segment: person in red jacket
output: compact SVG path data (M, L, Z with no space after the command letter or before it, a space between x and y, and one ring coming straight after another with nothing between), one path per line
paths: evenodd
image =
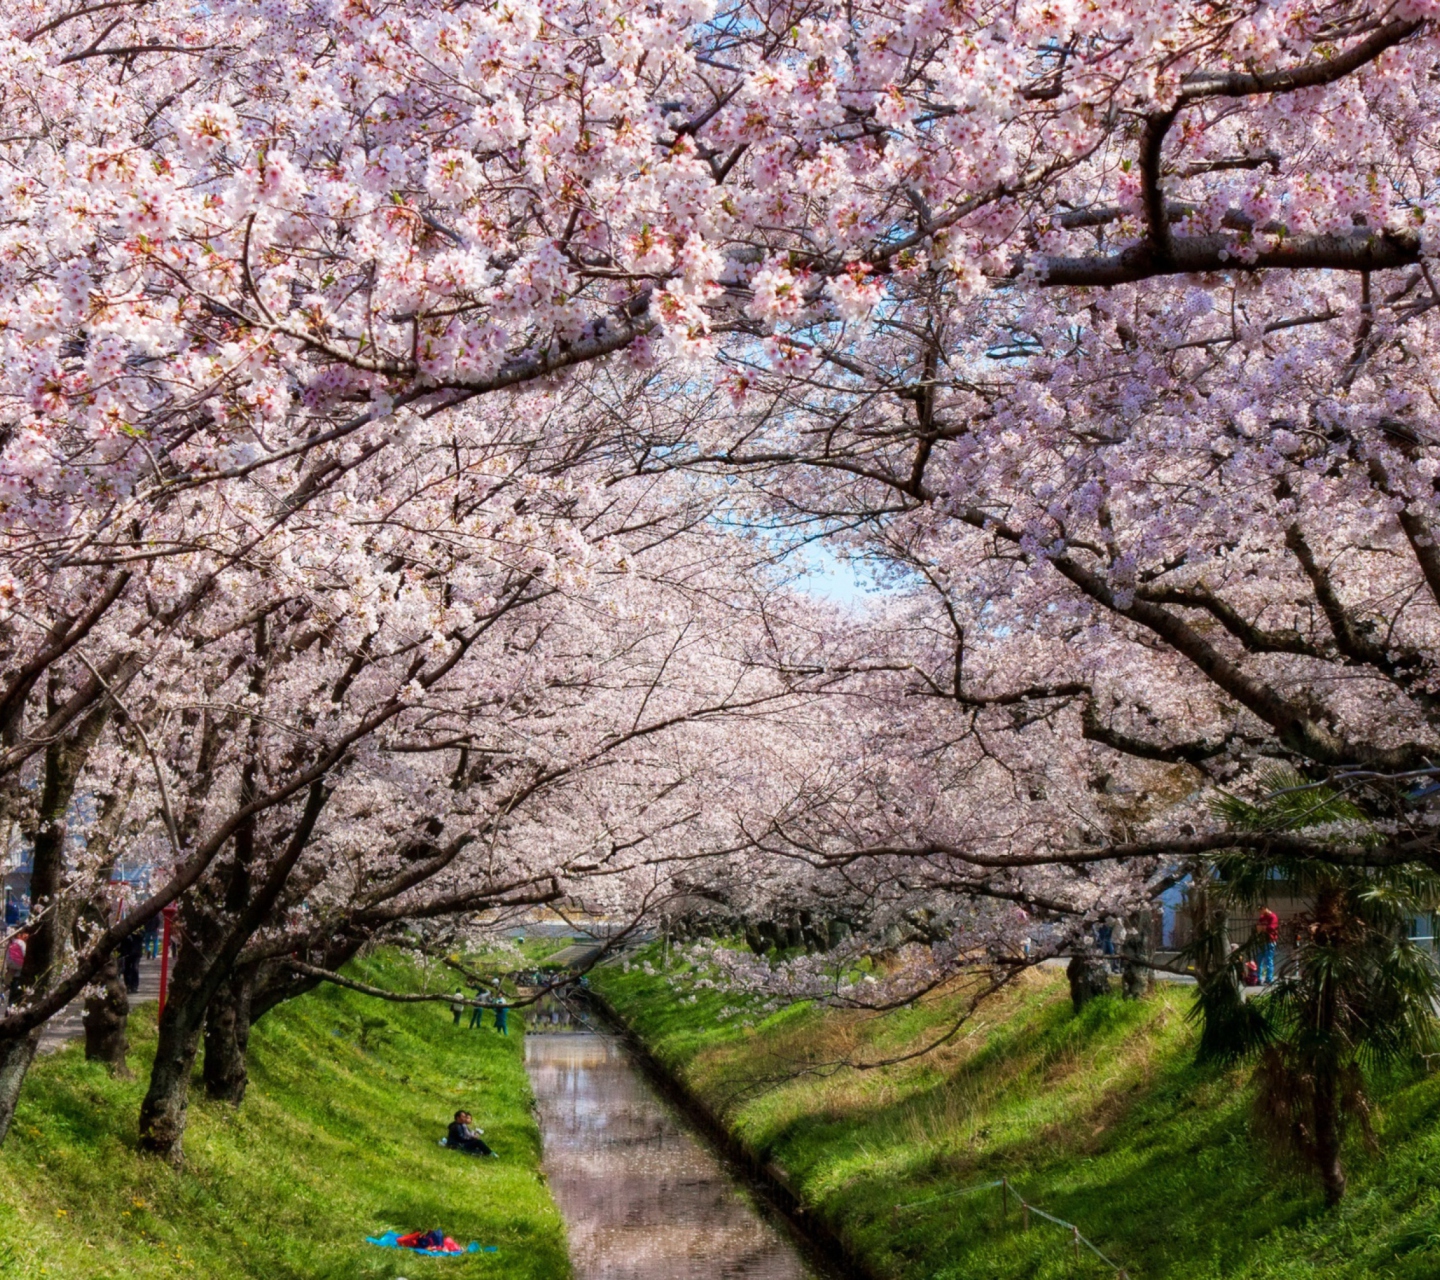
M1279 928L1279 917L1267 906L1261 910L1257 920L1256 930L1262 940L1258 958L1259 964L1259 980L1262 984L1273 983L1275 979L1275 957Z
M27 952L29 931L21 931L11 939L6 949L4 960L4 987L9 1003L13 1005L18 1000L20 978Z

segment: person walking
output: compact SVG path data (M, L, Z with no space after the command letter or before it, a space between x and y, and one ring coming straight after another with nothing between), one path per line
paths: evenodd
M1123 954L1122 948L1127 936L1127 931L1123 919L1115 914L1104 918L1100 932L1102 950L1106 958L1106 968L1113 973L1121 973L1122 965L1118 957Z
M469 1029L479 1029L483 1027L484 1006L481 1002L486 992L482 986L476 985L474 989L474 998L475 1002L472 1007L469 1025Z
M9 942L5 956L5 972L6 986L10 1005L14 1004L18 997L18 990L28 946L28 931L21 931Z
M144 942L142 934L137 931L126 936L119 946L118 951L124 984L128 993L132 995L139 991L141 978L140 963L144 950Z
M1262 940L1258 956L1258 980L1262 985L1275 983L1275 958L1279 927L1279 917L1266 905L1258 915L1256 930Z
M453 1019L453 1025L459 1026L466 1007L465 997L462 989L457 988L453 996L450 1006Z

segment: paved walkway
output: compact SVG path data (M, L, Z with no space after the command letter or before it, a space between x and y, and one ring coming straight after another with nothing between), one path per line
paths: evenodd
M1179 985L1197 986L1197 979L1191 974L1183 974L1161 969L1156 969L1151 972L1156 981ZM1255 986L1240 986L1242 999L1249 1000L1268 992L1273 984L1259 984ZM1063 969L1068 967L1069 958L1061 956L1040 961L1040 967L1058 968Z
M59 1014L47 1023L42 1034L40 1052L53 1052L68 1042L83 1037L83 1022L84 1001L83 995L77 997ZM141 963L141 981L139 991L130 995L131 1007L138 1003L158 1000L160 964L159 959L142 958Z

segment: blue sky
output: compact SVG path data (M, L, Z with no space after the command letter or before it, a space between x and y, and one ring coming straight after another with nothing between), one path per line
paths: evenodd
M814 542L792 553L786 560L787 566L799 572L795 585L813 595L837 604L861 606L879 590L868 573L851 562L837 556L822 542Z

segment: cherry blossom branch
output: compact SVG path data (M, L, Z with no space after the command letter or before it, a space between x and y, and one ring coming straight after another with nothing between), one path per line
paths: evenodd
M1040 288L1107 288L1167 276L1200 273L1329 270L1347 272L1381 271L1416 265L1422 260L1419 236L1408 231L1358 231L1350 233L1286 237L1271 247L1246 246L1229 237L1216 235L1171 238L1169 251L1161 258L1148 245L1131 248L1115 254L1090 257L1043 257L1035 264Z
M1241 97L1288 93L1335 83L1417 33L1424 24L1418 20L1396 20L1386 24L1342 53L1295 67L1268 72L1191 72L1182 79L1181 89L1171 107L1146 116L1139 144L1139 163L1151 255L1158 264L1170 264L1177 260L1177 243L1171 235L1163 188L1161 155L1165 138L1180 113L1190 106L1214 97Z
M827 855L826 862L839 867L862 860L899 858L921 860L939 856L968 865L997 870L1052 866L1081 866L1120 861L1155 859L1187 859L1227 851L1247 852L1277 859L1305 860L1334 866L1383 867L1411 864L1440 867L1440 855L1431 842L1418 841L1404 845L1337 843L1280 832L1224 831L1202 836L1181 836L1112 843L1090 848L1054 849L1028 853L988 854L941 842L906 845L875 845Z

